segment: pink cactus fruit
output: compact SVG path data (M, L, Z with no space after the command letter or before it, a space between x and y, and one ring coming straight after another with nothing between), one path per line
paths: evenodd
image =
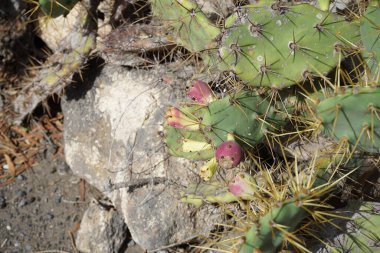
M228 169L232 168L238 165L242 159L242 152L243 152L240 146L236 141L231 140L221 143L219 146L216 150L215 155L219 165L223 168Z
M231 192L234 196L239 197L243 199L252 199L252 198L255 193L256 185L255 187L254 181L251 176L245 173L238 173L235 177L234 181L233 182L229 184L229 192Z
M192 80L192 86L189 90L187 94L188 96L189 97L195 101L201 104L206 104L210 102L214 99L214 96L211 89L208 85L208 84L202 81L198 80L194 80L193 82Z
M173 107L170 107L165 116L168 125L169 125L175 128L185 129L190 130L195 130L193 131L199 130L199 123L189 117L182 112L177 108Z

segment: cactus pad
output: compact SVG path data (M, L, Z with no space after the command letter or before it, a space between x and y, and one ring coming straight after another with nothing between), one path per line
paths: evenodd
M239 92L211 102L206 106L195 105L181 108L176 110L180 111L194 122L198 122L198 125L192 124L189 129L183 128L180 123L184 122L183 117L178 118L178 125L175 118L171 117L166 127L167 133L166 142L172 155L183 157L188 159L199 160L205 160L214 157L214 150L221 144L229 139L229 136L233 136L236 141L243 147L257 144L263 140L265 135L268 131L280 126L284 122L276 108L269 103L264 97L254 92ZM172 115L173 108L170 108L168 114Z
M363 88L350 88L332 97L330 97L321 101L316 108L317 114L322 123L323 129L324 132L338 139L346 138L352 145L368 152L380 152L380 88Z
M246 6L239 12L227 19L225 23L225 30L220 40L218 53L223 66L227 65L244 81L253 86L266 86L278 88L292 85L297 82L302 81L308 73L312 73L316 70L325 75L335 67L340 60L340 48L346 44L357 40L359 28L356 24L346 22L343 18L316 8L307 4L301 4L284 8L283 10L275 10L270 7L262 7Z
M190 185L182 195L181 201L187 203L194 205L198 207L202 205L204 202L215 203L229 203L234 202L238 200L238 198L228 191L228 187L219 182L213 182L211 183L204 183L194 184Z
M192 160L206 160L212 158L214 155L214 150L212 146L207 142L204 136L199 132L195 131L191 131L180 129L174 128L166 125L166 142L169 149L169 153L174 156L186 158Z
M305 206L302 205L302 201L294 199L280 205L280 207L272 208L268 214L259 219L258 223L253 225L245 235L245 240L238 253L249 253L256 252L271 253L277 252L277 250L283 243L285 234L284 231L291 232L299 225L299 223L309 215Z
M43 12L48 16L54 18L58 17L62 15L66 16L79 0L39 0L40 7Z
M170 26L174 28L177 41L177 43L185 47L189 50L195 52L214 47L214 38L220 33L220 29L215 26L210 22L197 4L191 0L151 0L152 6L153 14L169 24Z
M364 54L367 59L367 64L374 76L379 72L380 56L380 8L373 6L369 6L363 17L360 29L361 37L365 50Z
M234 136L235 140L243 144L254 145L262 141L262 140L269 129L273 129L272 126L278 126L281 120L274 107L263 97L254 92L240 92L223 98L210 103L203 113L201 127L207 139L210 139L216 147L228 139L228 134L232 134Z

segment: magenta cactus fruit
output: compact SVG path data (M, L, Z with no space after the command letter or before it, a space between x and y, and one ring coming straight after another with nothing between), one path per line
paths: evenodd
M189 90L187 94L188 96L189 97L195 101L201 104L206 104L214 100L214 96L211 89L208 85L208 84L202 81L198 80L194 80L193 82L192 80L192 86Z
M256 190L256 186L255 181L249 174L243 173L238 173L235 177L234 181L232 182L228 185L229 191L231 193L235 196L244 199L252 199L254 195Z
M216 150L215 155L219 165L223 168L228 169L232 168L238 165L242 159L242 149L239 144L235 141L231 140L221 143L219 146Z
M193 130L194 131L199 130L199 123L189 117L184 113L177 108L173 107L170 107L165 116L168 125L173 127L176 128L189 130Z

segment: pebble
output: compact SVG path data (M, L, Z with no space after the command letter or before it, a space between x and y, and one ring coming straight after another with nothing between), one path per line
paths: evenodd
M51 174L55 174L53 173L57 172L57 168L55 167L53 167L50 172Z
M24 191L19 191L16 193L16 197L23 197L27 195L28 194Z
M33 203L36 199L35 197L30 197L29 199L29 203Z
M60 204L62 200L62 196L59 195L55 197L55 202L56 204Z
M46 213L48 214L44 215L44 220L52 220L54 217L55 216L51 213Z
M31 197L27 199L25 199L25 198L21 200L18 204L18 207L22 207L34 202L36 199L35 197Z
M5 198L1 196L0 197L0 209L5 208L7 204Z
M24 174L20 174L15 178L18 180L23 181L27 179L27 178Z
M64 165L58 166L57 170L59 175L61 175L61 176L69 174L70 170L69 166L66 164L62 164Z
M32 246L28 244L26 245L25 246L25 251L30 252L32 251Z
M32 192L33 188L32 186L28 186L26 189L26 190L28 193Z
M22 207L27 205L28 203L29 202L25 199L23 199L18 203L18 207Z
M80 182L80 178L76 176L71 176L69 180L71 184L78 184Z

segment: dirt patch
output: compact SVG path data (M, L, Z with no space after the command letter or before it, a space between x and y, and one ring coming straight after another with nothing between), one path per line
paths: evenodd
M70 233L74 234L89 203L89 198L83 199L83 192L81 197L81 182L79 178L74 175L62 159L52 160L48 158L43 160L36 166L19 175L14 183L0 189L0 252L6 253L17 252L57 251L76 252Z

